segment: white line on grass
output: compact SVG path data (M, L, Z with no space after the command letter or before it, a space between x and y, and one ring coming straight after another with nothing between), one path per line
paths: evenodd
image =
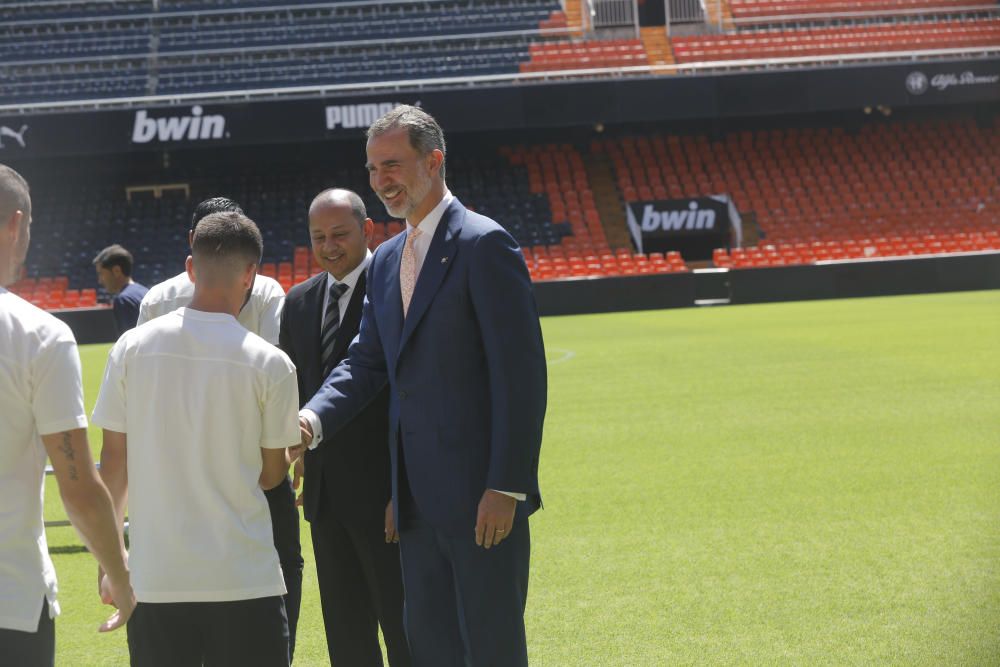
M552 352L558 352L562 355L552 360L548 360L547 363L549 366L561 363L567 361L575 356L575 352L566 349L550 347L547 351Z

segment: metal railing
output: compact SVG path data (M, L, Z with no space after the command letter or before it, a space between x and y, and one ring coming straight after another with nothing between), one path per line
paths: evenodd
M704 23L706 20L707 12L703 0L664 0L666 23L668 26L673 24L696 23ZM718 4L719 0L705 0L706 2L710 1Z
M137 107L161 104L176 104L216 102L251 101L258 99L296 98L331 95L337 93L359 93L387 91L417 91L426 89L456 87L468 88L475 85L507 84L524 82L557 81L587 77L618 78L629 75L691 75L715 71L784 69L789 67L855 63L869 61L916 61L920 59L953 57L983 57L1000 55L1000 45L979 47L877 52L777 58L713 61L666 65L599 68L425 79L378 82L190 93L119 98L0 105L0 113L18 115L34 112L52 112L74 110L94 110Z
M585 14L589 15L589 26L590 30L605 28L615 28L630 27L634 29L637 39L639 35L639 14L636 0L586 0Z

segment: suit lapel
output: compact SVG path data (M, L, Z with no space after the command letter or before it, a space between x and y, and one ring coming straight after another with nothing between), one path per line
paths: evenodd
M302 329L307 333L306 340L311 341L309 345L310 351L310 357L318 367L321 361L320 336L320 328L322 323L324 299L327 284L326 271L312 278L313 284L308 288L304 298L304 312L305 321Z
M452 265L457 246L457 239L464 221L465 209L456 198L445 211L432 240L420 271L403 327L400 340L400 352L431 303L444 277Z
M373 294L381 294L384 298L383 303L378 308L383 315L384 322L380 319L378 323L385 345L398 340L403 326L402 306L399 273L403 246L405 241L406 233L401 233L382 244L386 248L384 262L380 256L380 266L384 266L386 270L380 273L382 285L372 284Z
M363 302L365 296L366 280L365 272L361 272L354 289L346 312L342 314L332 354L333 359L342 359L345 351L355 336L360 322Z

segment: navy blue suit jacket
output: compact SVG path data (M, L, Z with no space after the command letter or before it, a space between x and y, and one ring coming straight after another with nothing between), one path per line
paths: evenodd
M325 446L336 446L334 435L389 382L389 436L393 496L398 517L400 447L404 447L409 487L423 517L437 529L458 535L468 534L475 525L478 504L486 488L527 494L518 515L534 512L541 504L537 474L547 390L546 366L541 332L529 275L519 248L511 235L494 221L466 209L456 198L441 217L419 275L404 323L398 272L406 234L400 234L379 246L369 267L367 291L359 333L345 359L331 372L323 386L304 407L316 412L322 423Z

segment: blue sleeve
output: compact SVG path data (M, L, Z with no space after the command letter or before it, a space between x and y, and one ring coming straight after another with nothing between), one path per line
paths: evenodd
M536 491L538 461L547 396L547 373L542 335L529 275L521 253L515 241L505 230L495 230L477 240L470 270L470 289L486 355L491 398L491 423L490 460L487 482L489 488L507 491L532 493Z
M119 296L113 299L112 304L113 314L115 319L119 334L135 327L138 317L139 311L138 304L129 299Z
M319 390L303 407L316 413L322 424L324 443L366 407L387 383L387 372L384 354L371 299L375 280L370 267L359 332L348 349L348 354L330 373Z

